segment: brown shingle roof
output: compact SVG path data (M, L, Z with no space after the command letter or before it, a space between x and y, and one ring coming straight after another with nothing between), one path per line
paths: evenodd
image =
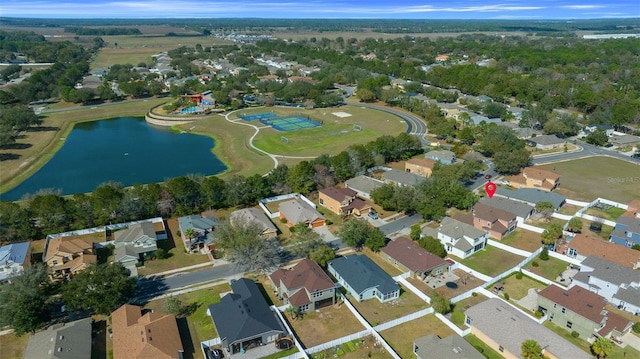
M602 312L606 304L605 298L586 289L576 285L568 290L565 290L555 285L550 285L537 294L588 319L596 323L601 323L604 316Z
M411 164L431 169L433 169L433 168L437 162L438 161L429 158L425 158L424 157L420 158L414 158L407 160L406 164Z
M607 314L607 318L606 325L601 329L598 332L599 335L606 337L608 336L615 330L621 333L626 333L633 324L633 322L622 316L616 313L609 311Z
M477 203L473 208L473 216L493 223L499 220L503 220L509 222L516 219L516 215L512 213L496 208L481 203Z
M626 267L635 269L640 261L640 251L634 250L621 245L599 239L582 234L578 234L568 243L568 247L575 249L580 256L595 256L612 261Z
M354 198L357 194L357 192L351 189L347 188L342 188L330 187L319 190L319 192L341 203L347 199Z
M531 167L527 167L525 168L524 168L522 173L528 178L532 178L544 181L545 180L549 179L553 181L557 181L560 177L559 175L553 172L536 168Z
M389 242L385 247L381 248L382 252L388 255L406 267L415 272L419 272L423 273L440 266L448 264L445 260L431 253L420 247L417 243L406 237L401 237Z
M93 248L93 241L89 238L84 238L77 236L67 236L65 237L61 237L51 238L49 241L44 259L46 261L53 257L58 253L62 253L77 254L82 253L86 250Z
M319 290L319 291L329 289L335 287L333 282L317 263L309 259L303 259L289 270L280 268L270 275L272 282L279 286L281 281L287 289L290 290L303 287L310 293Z
M114 357L132 359L152 358L163 359L178 359L178 351L183 351L182 344L175 317L171 315L163 316L157 313L148 313L141 316L141 307L125 304L112 313L113 347Z

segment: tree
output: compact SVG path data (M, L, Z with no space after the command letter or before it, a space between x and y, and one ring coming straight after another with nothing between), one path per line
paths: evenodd
M326 244L322 244L312 250L309 254L309 258L315 262L323 268L326 268L328 261L329 261L335 258L335 250Z
M540 346L535 340L530 339L523 342L521 346L522 357L525 359L539 359L543 358L542 352L542 348Z
M129 271L120 263L114 263L112 264L104 264L92 265L81 272L73 276L70 281L64 284L62 288L63 297L68 307L73 308L93 309L97 314L108 315L113 311L130 300L133 296L137 288L136 279L130 276Z
M191 249L191 245L192 241L195 237L195 232L194 228L188 228L183 232L184 236L188 239L189 243L188 247L190 251Z
M255 221L240 221L232 223L227 219L221 222L216 230L217 237L221 249L223 249L228 259L235 263L246 271L251 271L258 270L266 272L276 267L280 262L279 250L280 250L277 240L265 240L261 235L263 229L261 225Z
M545 245L545 247L544 245L540 254L539 253L539 258L544 261L550 260L549 259L549 250L547 245Z
M359 98L361 102L372 102L376 100L377 98L376 93L368 89L359 89L356 94L358 98Z
M556 240L562 235L562 225L556 222L553 222L542 232L541 237L543 243L547 245L552 244L556 245L555 244Z
M600 359L605 358L612 353L613 349L613 345L609 339L602 337L598 337L591 346L591 351Z
M299 222L295 227L291 239L291 252L297 257L308 257L313 250L322 245L323 242L320 234L314 231L307 226L304 222Z
M431 305L434 310L439 313L444 315L445 314L449 313L451 310L451 303L449 299L441 295L437 292L433 290L431 297Z
M289 171L287 181L287 185L295 192L306 194L313 190L314 190L315 184L314 180L315 172L312 164L308 161L301 161Z
M48 275L48 267L40 264L36 264L25 269L23 274L11 279L11 283L4 285L0 293L0 326L11 326L15 331L18 336L29 332L33 333L45 323L49 318L49 313L47 310L47 304L50 298L51 287Z
M583 224L582 220L578 217L572 217L569 221L568 223L567 230L571 232L578 233L580 233L582 228Z
M163 307L164 311L170 314L176 315L176 316L180 315L183 311L183 304L181 300L176 296L169 296L165 301Z
M547 221L551 219L552 214L553 214L555 209L553 203L549 201L539 201L541 202L537 202L535 206L535 210L543 216Z
M605 130L599 128L589 134L585 139L586 142L597 146L602 146L606 145L608 141L608 137Z
M421 223L416 223L410 227L410 238L415 241L417 241L420 239L422 231L420 224Z
M417 242L419 246L429 252L442 258L446 257L447 253L445 248L443 244L437 239L430 236L426 236L418 239Z
M496 167L496 171L502 174L518 174L522 168L528 166L531 161L531 156L529 152L524 148L515 148L508 151L501 151L494 154L494 162Z
M374 252L378 252L381 248L385 246L386 242L386 237L380 229L376 228L369 227L369 232L365 241L364 245L368 248Z
M365 243L367 241L370 230L369 224L365 221L355 220L351 220L344 223L340 229L337 234L346 244L359 250Z

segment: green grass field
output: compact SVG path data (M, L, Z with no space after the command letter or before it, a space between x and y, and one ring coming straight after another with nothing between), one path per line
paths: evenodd
M552 171L560 175L560 187L555 191L574 200L591 201L599 197L626 203L635 198L640 198L640 166L622 160L599 156L545 165L537 167L547 170Z
M254 140L254 145L259 148L271 153L298 156L317 156L325 153L336 154L354 144L364 144L382 135L390 135L395 136L406 130L406 124L395 116L379 111L350 105L335 109L317 109L311 110L272 108L273 112L281 116L287 116L300 114L308 117L312 120L324 122L322 126L313 128L283 132L268 128L263 128ZM353 116L341 118L331 114L338 111L348 113ZM260 109L243 111L239 114L246 114L265 112L264 108ZM361 131L354 130L354 123L363 127ZM251 123L257 126L265 126L253 120ZM283 142L282 137L286 138L288 142Z

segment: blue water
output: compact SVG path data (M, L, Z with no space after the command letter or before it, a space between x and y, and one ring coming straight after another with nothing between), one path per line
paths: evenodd
M214 175L222 172L227 168L211 151L215 142L209 137L185 133L181 134L164 129L150 126L141 118L122 117L114 119L96 121L77 124L66 139L64 145L47 164L17 187L0 195L1 200L17 200L27 193L35 193L41 189L60 189L63 195L93 191L99 184L110 181L115 181L127 186L139 183L144 184L164 181L165 179L195 173L206 175Z
M205 111L201 108L199 107L191 107L187 108L181 109L180 113L183 114L190 114Z

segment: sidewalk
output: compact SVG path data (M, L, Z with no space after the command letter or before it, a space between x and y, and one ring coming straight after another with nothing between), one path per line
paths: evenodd
M152 279L178 273L190 271L194 269L209 267L213 267L229 263L227 260L217 259L212 262L208 262L180 268L175 269L162 272L155 273L143 276L141 278L148 279Z

